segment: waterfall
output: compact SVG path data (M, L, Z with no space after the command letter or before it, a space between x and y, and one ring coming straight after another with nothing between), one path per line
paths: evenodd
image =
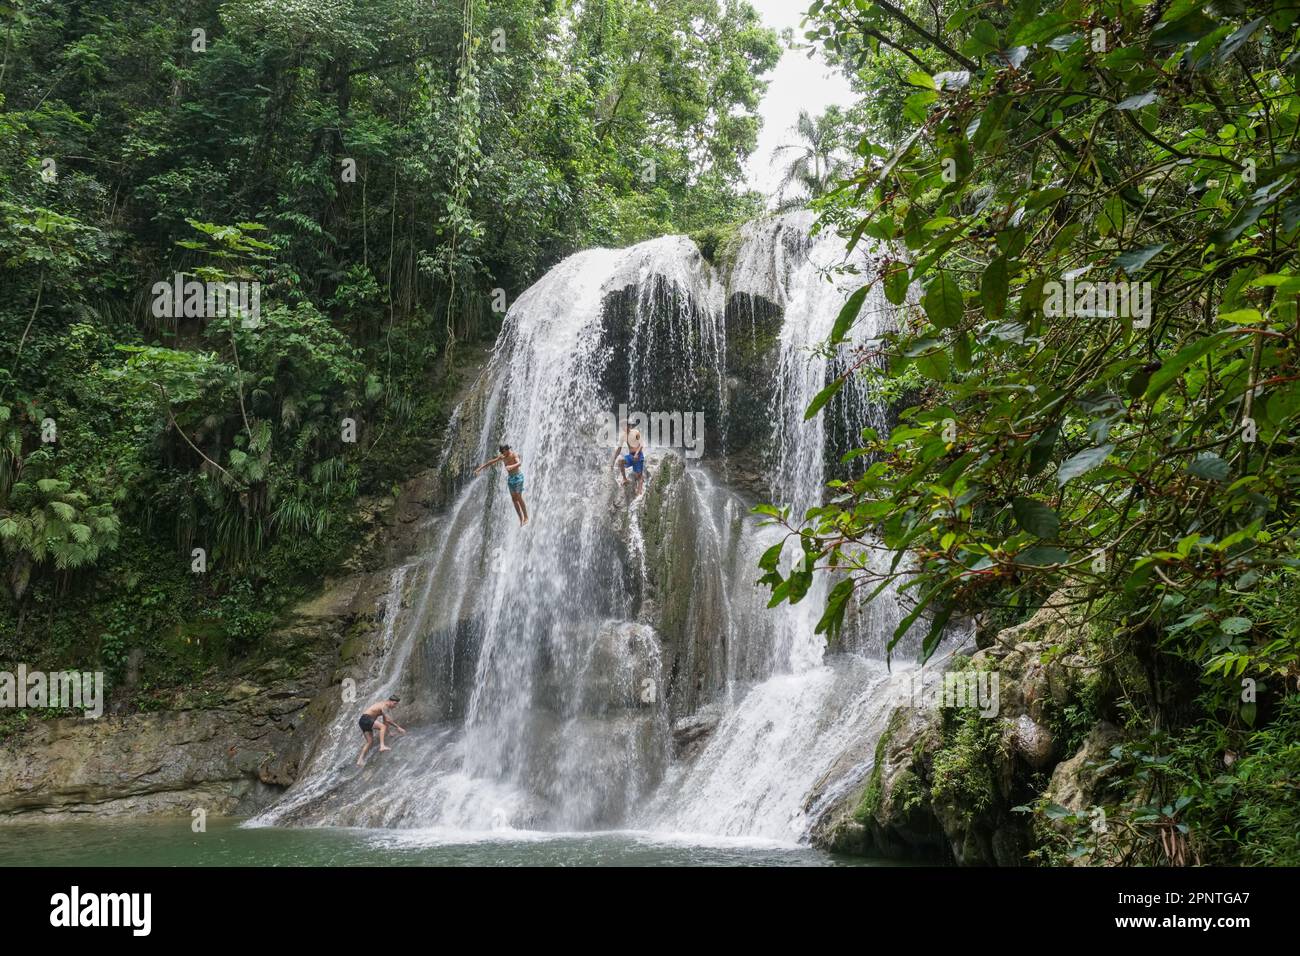
M884 411L856 379L815 420L802 421L808 402L862 345L890 328L890 309L873 291L851 341L833 353L821 348L846 296L867 281L873 258L829 235L810 239L811 215L799 212L745 226L729 270L717 270L686 237L665 237L624 249L581 251L558 264L514 303L474 396L455 412L458 494L429 531L429 546L420 559L392 574L377 664L343 705L292 789L253 823L485 829L588 830L621 828L795 841L805 836L823 802L862 779L888 709L881 701L906 669L888 670L876 652L902 615L889 593L854 615L862 639L831 654L814 630L828 585L821 580L800 605L767 609L768 592L756 586L758 556L781 535L749 514L757 493L744 482L756 461L768 496L799 514L819 501L830 468L865 424L883 425ZM642 497L618 481L610 438L620 408L647 416L647 479ZM357 769L359 709L396 691L403 697L399 718L412 732ZM531 524L519 527L500 467L471 478L465 460L486 461L504 441L521 455ZM682 447L683 427L704 421L703 447Z

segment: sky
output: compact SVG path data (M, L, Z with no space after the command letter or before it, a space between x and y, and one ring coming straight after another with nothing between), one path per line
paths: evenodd
M779 158L774 162L773 151L783 143L797 142L792 131L801 108L816 116L832 104L850 106L854 97L847 78L827 66L818 53L811 61L806 50L786 50L781 60L769 76L770 84L759 111L763 121L757 148L746 164L746 184L770 196L780 182ZM788 27L793 28L797 39L802 39L801 20L810 0L750 0L766 25L780 32Z

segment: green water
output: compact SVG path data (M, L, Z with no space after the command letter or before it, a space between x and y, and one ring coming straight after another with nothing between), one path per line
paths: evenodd
M328 828L242 828L236 819L209 819L206 833L193 833L188 820L9 824L0 826L0 866L342 866L359 865L464 866L818 866L861 865L864 861L834 856L810 849L756 841L706 841L631 832L556 834L507 832L474 834L431 830L371 830Z

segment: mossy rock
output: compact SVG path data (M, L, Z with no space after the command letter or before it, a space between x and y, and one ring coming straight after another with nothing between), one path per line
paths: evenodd
M723 274L730 272L742 241L740 223L709 227L690 234L689 238L694 242L705 260L717 271Z

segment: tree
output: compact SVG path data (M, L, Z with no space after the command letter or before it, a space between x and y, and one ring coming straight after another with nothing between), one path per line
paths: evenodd
M805 110L800 110L795 127L801 142L781 145L774 152L784 154L792 151L797 154L787 161L778 189L778 209L785 210L801 207L829 192L839 176L850 167L843 153L843 126L847 118L839 107L832 106L815 119ZM795 193L787 195L792 186Z
M905 57L916 67L906 78L905 134L863 142L855 176L819 206L854 242L869 239L885 244L877 282L905 318L885 346L889 378L910 383L910 400L892 434L864 434L862 478L834 483L830 502L806 516L776 515L821 564L784 576L770 552L763 563L776 600L798 598L813 573L840 573L819 627L833 636L855 601L895 579L915 605L894 637L925 621L927 656L954 615L1033 607L1054 591L1079 608L1116 654L1160 677L1142 695L1155 717L1132 732L1155 735L1131 766L1142 803L1133 820L1185 842L1184 814L1206 764L1161 772L1202 715L1239 748L1255 724L1278 718L1299 642L1294 615L1279 613L1298 576L1295 495L1300 482L1297 272L1300 109L1293 68L1300 53L1300 10L1275 8L1253 17L1238 8L1191 3L1077 2L935 9L924 17L894 3L830 0L815 5L811 35L843 55ZM1274 688L1260 703L1242 699L1243 675ZM863 297L853 297L834 327L838 341L854 322ZM866 555L877 548L896 554L890 570L877 572ZM1207 814L1206 832L1226 833L1233 821ZM1171 726L1185 735L1179 742L1158 735Z

